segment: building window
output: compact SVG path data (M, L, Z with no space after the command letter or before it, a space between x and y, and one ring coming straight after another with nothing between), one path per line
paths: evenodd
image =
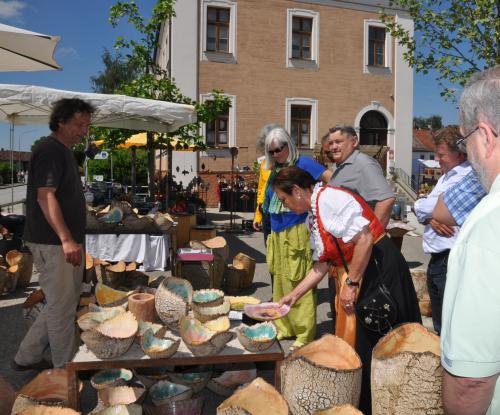
M420 159L421 159L425 160L425 154L420 154Z
M230 9L226 8L211 7L207 7L207 45L206 50L213 52L229 52L229 33L230 13Z
M319 69L319 13L314 11L298 9L287 9L287 42L286 65L289 68L314 69Z
M364 45L363 72L378 75L389 75L392 70L392 40L390 33L386 32L384 24L378 20L368 19L364 21Z
M205 60L224 63L236 63L236 27L237 5L235 1L231 0L202 0L201 23L201 43L202 47L200 48L201 60Z
M385 40L386 34L385 29L380 27L370 26L369 29L369 40L368 65L373 66L385 67Z
M310 148L311 112L311 106L297 105L291 105L291 124L290 131L292 140L294 141L297 147L302 148Z
M298 148L306 149L310 149L314 148L315 142L317 135L317 111L318 101L313 99L305 98L286 98L285 128L289 131L292 139Z
M310 18L295 16L294 15L293 20L292 28L293 26L292 35L292 58L303 59L311 60L311 50L312 28L313 20Z
M220 115L212 122L206 124L206 142L207 146L212 147L225 147L228 145L229 127L229 108L225 113Z
M373 110L365 113L360 121L360 127L359 136L361 145L370 145L387 146L387 121L383 115L377 111Z
M231 100L231 107L223 114L221 114L212 122L204 124L202 128L202 135L205 137L207 146L211 148L215 148L236 147L236 96L233 95L223 94ZM200 101L206 103L213 99L211 94L202 94Z

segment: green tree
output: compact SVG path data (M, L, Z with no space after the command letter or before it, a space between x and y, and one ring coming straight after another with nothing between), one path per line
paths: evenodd
M413 122L413 127L416 128L435 131L443 127L442 122L442 117L438 115L433 115L429 117L414 117Z
M113 175L113 179L125 185L132 185L131 170L131 153L130 149L115 149L112 153ZM105 181L111 181L111 161L109 158L105 160L88 160L88 171L89 177L93 177L95 175L103 175ZM136 177L137 183L147 184L147 153L145 149L137 149L137 168Z
M390 13L383 12L382 17L387 29L398 41L402 45L407 47L407 51L404 55L405 60L419 72L426 74L431 70L435 70L441 89L441 95L447 98L453 98L455 90L452 85L464 85L473 73L500 63L500 0L454 1L430 0L391 0L390 5L406 9L414 21L414 29L417 36L413 36L396 21Z
M101 57L105 68L105 70L100 72L97 76L91 78L92 89L98 93L112 94L121 87L121 85L132 81L139 75L140 71L136 66L126 59L118 52L114 57L109 50L105 49Z
M118 1L110 9L109 23L115 28L123 18L134 26L139 36L139 40L127 40L119 36L114 48L125 51L125 57L128 64L134 68L138 68L137 76L133 79L119 84L113 92L132 96L173 102L194 105L198 118L198 122L183 127L174 133L162 135L156 142L152 133L148 133L148 167L150 174L150 194L154 192L154 146L161 144L169 144L174 134L186 146L193 144L201 148L205 147L203 137L199 134L201 122L209 122L213 120L230 106L230 100L218 91L213 92L213 102L209 104L198 103L183 95L174 83L169 77L167 72L156 64L155 58L158 46L159 32L163 24L175 16L174 7L175 0L158 0L153 8L150 19L143 17L135 1ZM131 131L119 132L114 131L106 132L97 130L111 147L131 136Z

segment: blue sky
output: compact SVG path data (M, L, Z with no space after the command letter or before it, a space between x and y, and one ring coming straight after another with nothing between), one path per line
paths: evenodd
M103 68L101 57L105 48L112 50L118 35L130 39L136 33L129 24L123 24L114 29L108 22L109 8L117 2L112 0L0 0L0 22L6 24L41 33L60 36L61 40L56 49L55 59L63 67L63 71L0 73L0 83L35 85L85 92L91 92L90 77L98 74ZM444 124L457 123L457 115L456 104L444 101L439 94L439 89L433 77L416 74L414 85L414 116L442 115ZM35 139L49 132L48 127L18 126L15 130L15 149L17 150L21 141L21 150L28 150ZM9 148L9 128L7 124L0 124L0 147ZM156 0L137 0L142 12L148 14Z

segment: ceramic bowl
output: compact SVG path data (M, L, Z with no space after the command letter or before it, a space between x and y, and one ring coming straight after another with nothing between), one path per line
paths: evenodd
M183 385L170 382L171 381L162 380L153 385L149 390L149 396L154 405L159 406L170 404L175 401L178 401L188 399L192 396L193 391L190 387Z
M127 384L133 377L133 373L127 369L119 368L113 369L109 369L101 370L91 377L90 382L93 388L97 390L105 389L105 388L117 386L123 386Z
M144 396L146 389L142 384L141 387L135 387L123 386L113 387L102 389L98 391L98 402L102 403L105 407L109 407L119 405L127 405L137 403L141 401Z
M265 351L273 345L277 336L277 330L273 323L269 322L264 322L251 326L241 325L236 329L237 337L241 345L247 350L251 352L258 352Z
M250 296L226 296L226 298L228 298L230 302L230 306L231 310L239 311L243 310L245 305L251 304L255 305L260 303L260 299Z
M199 290L193 292L192 303L198 307L214 307L218 306L222 304L224 300L224 292L220 290L216 289L203 289Z
M230 321L228 316L223 316L212 320L206 321L208 322L203 323L204 326L210 330L217 333L228 331L230 328Z
M249 304L244 306L244 313L249 317L255 320L262 321L266 321L278 319L285 316L290 310L289 306L284 304L280 307L277 303L272 303L268 302L254 305Z
M191 304L193 290L192 285L185 279L173 277L167 277L162 281L155 294L155 305L156 311L159 317L164 324L177 324L181 317L187 315L190 302Z
M173 372L168 375L168 378L171 382L184 385L193 389L193 393L197 393L201 391L206 385L210 379L212 374L211 370L206 372L190 373L179 373Z
M202 414L204 399L203 397L197 397L173 402L165 405L160 406L144 405L145 415L200 415Z
M204 326L201 322L194 318L185 316L180 320L179 327L180 335L186 346L195 356L205 356L219 353L233 337L233 333L228 331L220 333L213 332Z
M150 358L154 359L163 358L168 358L175 354L179 347L180 343L180 339L175 340L167 338L161 338L155 337L152 329L148 329L142 337L141 342L141 347L145 354L147 354Z
M93 411L90 415L142 415L142 409L141 405L135 404L130 404L128 405L117 405L98 410Z
M206 322L223 316L227 316L230 310L230 304L229 300L225 299L221 305L210 307L200 307L195 304L192 304L193 313L196 319L202 322Z

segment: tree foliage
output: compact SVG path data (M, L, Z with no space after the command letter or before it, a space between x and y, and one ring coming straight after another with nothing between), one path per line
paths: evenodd
M123 57L120 52L113 56L109 50L105 49L101 57L105 68L105 70L101 72L96 76L91 77L91 85L94 92L107 94L111 94L120 89L121 85L131 82L138 76L140 69L134 64Z
M442 117L439 115L433 115L429 117L414 117L413 122L413 128L436 131L443 127L442 122Z
M115 149L112 154L113 179L124 185L131 185L131 171L130 167L132 162L130 149ZM109 158L104 160L88 160L88 171L89 177L93 177L95 175L103 175L105 181L111 181L111 161ZM137 149L137 173L137 179L136 180L138 184L145 184L147 181L147 154L145 149Z
M414 22L415 33L419 35L414 37L397 22L390 13L384 11L382 19L391 35L397 39L399 43L407 48L404 58L417 71L425 74L434 69L437 73L437 79L442 90L441 95L447 98L453 97L455 90L450 84L463 86L473 73L500 63L500 1L496 0L457 1L427 0L392 0L390 4L407 10Z

